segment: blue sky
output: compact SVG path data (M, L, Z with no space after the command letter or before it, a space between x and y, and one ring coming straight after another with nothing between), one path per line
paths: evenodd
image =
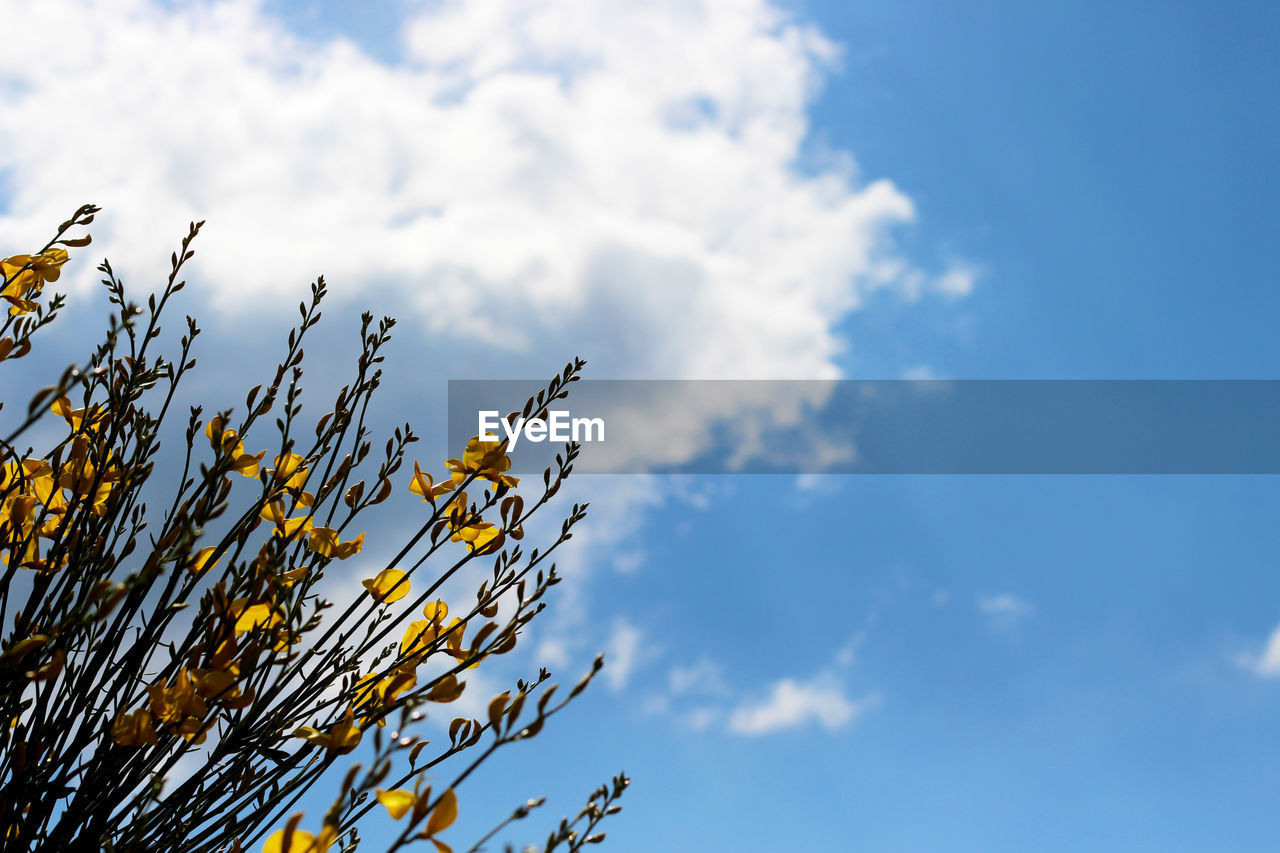
M551 372L573 354L589 358L596 378L1275 378L1278 374L1280 166L1277 161L1280 11L1270 4L1112 3L709 3L704 14L661 4L479 3L462 12L447 4L153 4L139 1L7 9L25 25L58 23L68 43L41 57L0 59L0 98L27 109L42 98L64 102L59 127L0 130L0 223L7 234L38 235L88 197L105 207L100 244L141 283L161 265L187 218L210 219L199 309L210 338L237 344L205 357L201 393L237 401L238 373L259 359L274 305L295 302L318 271L335 281L334 342L354 338L341 309L371 307L403 318L393 357L386 424L410 418L431 428L447 378L517 378ZM512 837L529 843L620 767L635 779L606 850L1269 851L1280 837L1280 645L1265 652L1280 619L1280 485L1271 477L898 477L586 478L576 489L600 509L533 651L572 679L598 648L609 650L614 672L535 743L496 760L463 801L459 841L535 793L552 797L545 814ZM536 83L549 67L566 87L593 80L600 90L569 101ZM644 117L690 100L706 97L712 116ZM460 99L441 114L414 112L423 92ZM76 307L70 320L92 330L100 311ZM92 142L58 141L81 122ZM86 48L94 28L116 52ZM135 53L172 72L151 76Z
M820 4L809 8L827 32L864 57L824 91L812 114L820 136L853 150L868 173L892 175L918 202L922 219L913 236L929 251L962 250L986 268L986 283L968 304L982 330L967 347L938 333L939 319L915 314L898 326L867 312L855 316L851 336L869 350L889 350L897 360L943 351L950 375L970 377L1208 378L1274 376L1276 351L1268 326L1278 297L1268 285L1278 251L1269 239L1277 214L1276 113L1267 93L1275 74L1276 14L1268 4L1227 3L1209 12L1196 4L965 4Z

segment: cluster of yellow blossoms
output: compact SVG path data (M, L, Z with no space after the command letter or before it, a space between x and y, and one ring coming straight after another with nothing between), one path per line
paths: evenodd
M112 728L113 741L122 746L156 745L158 733L176 734L198 744L205 739L209 702L228 709L246 707L253 698L236 687L242 668L266 646L284 652L298 640L298 633L289 629L284 609L270 595L272 589L291 586L307 575L307 565L274 575L267 568L272 564L271 543L264 544L249 570L262 583L256 584L257 594L229 600L222 582L213 588L214 613L219 617L211 628L211 640L196 647L191 657L201 665L181 669L171 685L160 683L149 686L149 706L120 714ZM310 514L287 518L287 502L307 510L315 505L315 496L303 489L309 476L304 457L292 453L275 457L275 467L267 472L278 493L261 511L261 518L273 524L273 537L289 540L305 535L307 549L318 557L344 559L361 551L364 533L347 542L340 541L336 530L313 526ZM213 448L230 458L230 469L247 477L257 477L265 452L248 454L235 430L224 428L219 418L214 417L205 430ZM186 568L196 574L215 566L218 546L207 546L193 554ZM246 648L242 650L240 638L250 635Z
M293 452L275 457L275 467L269 470L273 486L279 491L265 504L260 517L275 525L275 535L291 540L301 534L307 534L307 548L319 557L343 560L361 552L363 546L364 533L347 542L340 541L338 531L327 527L315 527L310 511L290 518L290 509L311 510L315 503L315 496L304 488L309 475L304 457ZM205 434L214 450L229 457L231 470L250 478L257 477L265 451L254 454L247 453L236 430L224 427L220 418L214 416L206 427Z
M374 724L384 727L386 714L395 704L399 696L418 685L417 668L425 662L437 640L443 636L445 640L444 652L456 659L466 659L471 653L461 647L465 623L456 617L447 623L448 608L445 602L437 600L426 605L424 612L425 619L410 623L400 644L398 662L392 670L384 673L372 672L360 678L354 686L354 698L344 717L325 732L310 726L299 727L293 734L334 754L345 754L355 749L362 740L362 728ZM445 703L457 700L466 685L451 673L439 680L425 696L429 701Z
M69 260L66 249L50 249L35 255L17 255L0 260L0 272L3 276L3 288L0 292L0 297L10 303L9 314L22 315L36 310L37 304L34 300L39 296L45 283L59 280L62 266Z
M421 791L395 790L389 791L378 789L376 798L396 821L410 814L415 825L426 818L426 827L417 834L418 838L432 841L438 853L452 853L451 847L434 836L451 826L456 820L458 812L456 795L452 788L446 790L431 806L431 787ZM319 835L297 828L301 818L301 814L294 816L284 828L273 833L267 840L263 849L264 853L325 853L337 842L338 830L333 824L326 823Z
M353 751L362 741L362 727L385 725L387 713L394 707L400 695L418 686L418 669L435 648L461 662L475 656L469 667L476 667L482 658L463 646L466 623L461 618L448 619L449 608L443 600L426 603L422 619L409 623L401 640L395 666L388 671L367 673L354 684L354 698L343 718L325 731L302 725L292 734L338 755ZM519 480L506 474L512 463L498 443L471 439L461 459L447 460L451 478L439 484L415 462L408 490L430 503L474 478L488 480L494 488L515 486ZM457 813L456 797L450 788L431 807L431 788L420 791L377 789L377 798L396 821L411 814L414 824L426 819L426 825L416 837L432 841L438 853L451 853L451 848L434 836L454 823ZM472 516L465 492L459 492L443 516L454 541L462 541L474 553L491 553L501 548L507 534L518 540L524 534L519 522L523 502L516 496L505 498L503 516L512 519L509 531ZM337 841L337 829L326 823L320 836L298 829L296 820L269 837L263 853L323 853ZM403 570L386 568L362 584L378 603L392 603L407 596L412 583ZM445 704L458 699L466 685L455 674L448 674L438 679L424 698ZM509 640L500 651L508 651L514 644Z
M147 707L121 714L113 723L111 734L116 744L128 746L157 745L158 731L178 735L191 743L199 744L205 742L208 726L205 720L210 702L229 709L246 707L252 700L252 696L241 692L236 685L238 662L228 660L226 669L181 669L169 683L160 680L148 686L149 702Z
M214 588L215 611L222 617L209 653L200 668L181 669L171 684L159 683L149 686L150 706L120 714L112 728L112 738L122 746L156 745L158 732L176 734L196 743L204 741L209 701L227 708L242 707L252 699L235 688L242 662L237 657L238 637L254 635L253 654L260 650L261 638L278 651L286 650L298 637L287 629L285 612L266 592L273 587L289 587L307 574L306 566L272 576L260 595L227 600L221 583ZM304 725L293 734L338 754L350 752L361 742L361 726L385 725L385 716L401 694L417 686L417 670L439 639L444 638L443 652L461 661L471 653L462 647L465 625L458 617L446 622L449 607L444 601L427 602L422 619L409 623L401 643L397 667L386 673L368 673L355 684L355 698L345 717L325 731ZM309 474L304 457L292 453L278 456L268 473L277 493L265 504L260 517L273 525L273 536L290 540L306 535L306 549L320 558L345 559L361 551L364 533L344 543L333 528L314 526L311 513L316 497L305 489ZM408 490L431 502L473 476L491 481L495 487L515 485L516 479L505 474L511 462L494 444L471 440L461 460L448 460L452 478L438 486L416 461ZM470 550L481 554L499 549L507 534L498 526L469 516L465 492L460 492L445 515L453 541L464 541ZM230 459L230 469L248 477L257 477L265 452L247 454L239 435L215 416L204 431L213 448ZM363 582L370 595L380 603L396 602L408 594L412 585L405 572L390 567ZM451 702L459 697L466 685L451 674L440 680L425 697L435 702ZM197 550L186 567L200 573L215 563L216 545ZM85 418L82 411L71 412L62 400L54 408L78 428ZM518 497L507 497L504 507L518 519L522 503ZM265 544L254 567L268 562L268 548ZM509 533L518 540L524 532L515 524ZM206 644L197 649L193 661L203 655Z
M148 684L138 704L121 711L108 728L111 741L122 747L160 746L164 738L180 738L193 745L205 743L210 729L231 712L251 707L255 698L251 677L263 653L287 652L300 641L303 628L285 590L304 579L315 566L361 554L364 532L344 541L340 527L317 526L317 496L308 490L308 458L294 453L280 454L268 468L265 450L250 454L238 432L214 416L203 431L218 459L217 470L260 480L268 490L258 517L271 531L235 592L228 593L226 580L211 585L200 636ZM41 572L65 571L71 554L105 545L76 540L81 513L107 519L136 472L128 468L120 433L127 417L100 405L74 409L68 397L58 397L49 410L66 422L71 435L43 459L0 453L0 558L4 563ZM302 725L291 734L338 756L358 748L365 730L386 725L386 719L419 684L421 670L437 651L452 660L448 668L477 667L487 652L502 654L515 647L515 632L485 645L500 627L490 620L463 646L468 618L450 617L446 602L426 602L422 617L407 624L392 668L369 672L355 681L344 716L322 729ZM474 555L496 554L509 538L522 539L522 498L505 493L518 485L503 443L473 438L458 459L446 459L447 478L438 483L415 462L408 490L436 509L438 499L449 493L451 500L434 515L432 541L443 531ZM63 248L0 259L0 294L14 318L38 312L44 285L58 280L69 257ZM395 821L409 816L415 838L432 841L438 853L453 853L437 836L457 820L457 800L451 787L436 798L420 781L415 789L377 790L377 798ZM264 853L323 853L337 843L340 827L326 820L318 836L299 828L300 814L266 840ZM388 567L362 583L376 604L390 604L405 598L412 589L408 572ZM179 553L178 571L198 575L209 572L237 539L233 535L219 544ZM453 673L423 676L429 686L412 695L437 703L450 703L462 696L466 683ZM474 480L486 482L496 493L481 508L487 510L501 499L501 523L481 520L464 490ZM38 628L5 652L5 661L17 661L56 639L55 630ZM94 588L92 598L106 614L131 588L106 578ZM0 360L25 356L31 347L22 330L35 324L24 319L13 336L0 338ZM53 660L26 674L36 682L55 678L65 665L66 653L57 651ZM348 507L358 502L362 483L346 496ZM496 602L479 611L488 620L497 616ZM375 503L385 499L393 486L384 480ZM58 241L58 245L84 246L88 237ZM296 569L286 552L303 555ZM160 548L175 549L176 534ZM162 562L175 559L172 549Z
M285 650L298 638L285 628L283 614L278 606L257 603L246 597L229 601L220 582L212 591L213 612L219 617L210 624L204 640L190 649L188 663L168 682L162 679L148 686L149 703L145 707L119 714L110 732L115 743L122 746L157 745L159 734L177 735L196 745L204 741L210 723L208 719L210 706L231 710L247 707L254 700L253 690L239 687L241 675L264 649L264 640L278 650ZM198 572L198 555L187 568Z
M461 459L450 459L445 463L450 470L452 482L433 487L429 475L422 474L415 462L415 476L410 488L412 492L423 495L424 500L434 500L434 495L462 485L471 477L487 480L495 490L501 487L513 488L518 484L518 479L505 473L512 466L501 442L472 438L468 443ZM506 532L493 523L474 519L468 509L467 495L462 491L446 514L446 521L451 531L451 540L465 542L470 550L480 553L494 553L502 547L509 532L513 539L522 539L523 531L518 525Z
M308 566L271 576L259 595L227 600L222 582L214 587L214 611L220 616L204 642L191 651L190 662L171 679L150 684L147 706L119 714L110 733L116 744L127 746L157 745L160 734L172 734L198 744L206 738L210 707L245 708L253 698L236 686L242 669L267 646L284 651L296 641L281 607L269 597L269 589L289 586L306 576ZM448 604L440 600L425 604L423 618L409 623L401 640L396 665L389 671L367 673L355 683L352 702L342 718L324 730L302 725L293 734L334 754L350 753L360 744L364 727L381 726L401 695L418 685L418 669L435 649L461 662L475 654L463 646L465 621L448 618ZM306 488L308 473L305 457L291 453L275 457L275 467L266 472L274 492L259 516L272 525L272 538L290 541L305 538L305 548L319 558L345 559L362 551L364 534L343 542L336 529L315 526L312 513L317 499ZM497 443L471 440L460 459L447 460L451 478L439 484L415 462L408 490L430 504L473 478L487 480L494 488L515 486L518 480L506 473L512 463ZM524 534L518 523L523 502L513 495L503 501L503 516L513 518L508 531L469 512L466 493L460 491L442 516L454 541L464 542L473 553L491 553L501 548L507 535L519 539ZM215 416L204 430L212 449L229 460L229 470L250 478L258 477L265 453L248 454L239 435ZM336 829L327 824L319 837L292 824L269 837L264 851L290 853L326 851L336 840ZM389 567L362 583L378 603L398 602L411 590L406 572ZM412 812L416 820L427 819L430 788L423 793L378 790L379 799L396 820ZM457 802L451 789L439 798L420 837L431 840L441 853L450 849L433 836L454 822ZM452 674L440 678L424 698L434 702L449 703L460 697L466 684ZM217 545L195 551L186 567L197 574L216 564ZM39 477L48 475L36 464L25 475L46 504L51 486ZM55 410L77 424L83 423L84 412L72 412L60 402ZM268 563L268 542L252 569Z
M505 452L503 442L493 441L483 441L477 437L471 439L466 446L462 459L448 459L445 465L450 469L452 479L455 485L460 485L473 475L490 481L494 489L503 486L514 488L519 480L504 473L511 468L511 461Z
M63 396L53 403L50 410L64 418L71 430L72 436L66 455L60 458L56 469L47 460L30 458L6 462L0 470L0 557L6 564L15 559L19 567L43 571L57 570L66 560L66 552L54 562L42 556L40 541L59 538L65 514L73 507L84 507L98 515L105 514L106 504L123 473L114 455L106 445L105 434L110 422L109 414L100 407L72 410L69 400Z

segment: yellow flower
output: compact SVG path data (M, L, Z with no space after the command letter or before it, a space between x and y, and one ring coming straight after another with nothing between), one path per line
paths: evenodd
M268 630L274 628L283 623L283 617L278 607L266 602L253 602L246 598L240 598L231 604L231 615L235 618L234 629L236 635L242 634L257 630Z
M432 811L426 827L420 834L421 838L431 839L439 853L452 853L451 848L447 845L433 838L437 834L452 825L456 820L458 812L456 796L454 791L451 787L443 794L435 807Z
M188 570L194 574L198 574L208 569L215 567L220 560L215 560L210 565L209 560L217 549L217 546L208 546L199 550L192 558L192 562L188 566Z
M248 454L244 449L243 443L234 429L225 428L220 416L211 418L206 428L205 434L214 450L230 456L232 460L231 469L247 477L256 477L260 468L260 463L265 454L265 450L255 454Z
M260 468L260 462L266 451L261 451L256 454L249 454L244 450L243 443L238 443L232 455L233 459L231 470L236 471L246 477L252 478L257 476Z
M468 549L483 554L499 550L505 541L505 534L492 523L476 520L467 508L466 493L461 492L455 504L445 516L451 531L451 541L464 541L467 545Z
M392 819L398 820L406 815L416 805L417 799L413 792L403 789L391 790L377 789L376 794L377 800L386 807Z
M437 634L433 624L424 620L417 620L408 625L400 645L400 652L402 657L409 658L420 656L428 651Z
M309 726L300 727L292 734L309 742L323 747L330 752L336 754L350 753L358 746L362 738L361 730L355 722L353 710L349 708L344 719L336 724L326 733Z
M298 814L291 819L285 829L278 830L268 837L263 848L263 853L324 853L336 842L338 834L337 827L326 823L318 837L308 831L296 829L302 814Z
M387 603L395 602L403 598L409 593L411 584L402 570L388 568L381 571L375 578L365 580L361 583L377 601Z
M451 787L443 793L432 809L425 828L417 834L417 838L431 840L439 853L452 853L451 847L433 837L448 828L456 821L458 810L456 795ZM431 790L429 786L420 794L401 789L393 790L376 789L377 800L384 805L394 820L398 820L413 811L415 822L425 816L430 800Z
M490 481L495 489L502 485L513 487L517 485L519 479L502 473L510 469L511 463L510 459L502 448L502 443L497 441L482 441L477 437L469 440L461 460L451 459L446 461L455 485L460 485L472 474Z
M304 466L305 458L298 454L290 453L285 455L278 455L275 459L275 467L271 472L273 479L281 482L281 488L293 491L302 489L308 476L308 469Z
M39 503L37 496L24 493L9 494L0 505L0 547L4 548L3 559L7 564L10 560L11 548L16 550L18 565L36 569L40 560L39 544L35 528Z
M137 747L145 745L158 745L158 739L152 724L152 716L147 710L142 709L129 713L121 713L113 723L111 730L112 741L121 746Z
M0 297L11 303L10 315L20 315L33 311L38 307L33 299L39 295L45 283L57 280L60 276L60 267L68 261L68 253L63 249L52 249L36 255L17 255L0 261L0 271L3 275L3 288L0 292Z
M291 539L300 532L306 532L312 530L313 522L310 515L286 517L286 509L284 501L278 499L267 502L261 512L260 517L275 524L277 529L276 534L282 536L286 539Z
M434 702L443 703L453 702L460 697L466 686L465 682L460 681L454 674L446 674L438 682L427 694L427 699Z
M289 587L295 583L305 578L309 571L309 567L303 566L280 574L277 579L282 586Z
M159 681L149 685L150 711L155 720L193 743L203 743L207 734L203 719L207 713L207 706L186 669L181 669L170 687Z
M115 484L121 479L121 471L113 464L109 451L97 465L89 456L86 439L82 436L73 440L71 458L61 467L58 473L57 485L70 491L76 495L88 498L99 514L103 511L105 503L109 499Z
M439 635L444 620L448 613L448 605L442 600L426 603L424 611L425 620L417 620L408 625L400 645L400 657L405 658L416 658L426 654Z
M69 260L69 256L65 249L54 248L37 255L33 258L32 269L44 282L53 282L59 279L62 266Z
M68 397L64 395L56 399L50 406L50 410L64 419L72 433L79 433L83 430L94 438L100 437L103 430L110 422L110 412L103 405L95 405L84 408L74 409Z
M361 678L354 687L354 702L361 710L364 715L361 721L367 724L374 716L379 727L385 726L384 712L394 706L399 694L416 686L417 678L411 663L393 670L386 678L380 679L377 673L371 673Z
M240 693L234 675L227 671L198 669L192 671L193 678L196 690L202 697L219 701L236 698Z
M415 459L414 466L414 473L409 486L410 493L421 495L424 502L434 503L436 498L443 494L453 490L455 486L455 482L447 481L435 486L432 476L428 473L423 472L420 468L419 464Z
M316 850L316 836L304 830L294 830L291 834L284 830L278 830L267 839L263 849L265 853L309 853ZM286 842L286 834L289 840Z
M354 539L347 542L339 542L339 536L338 531L324 526L311 529L308 542L308 548L314 553L322 557L330 557L342 560L361 552L365 533L361 533Z
M446 638L446 644L445 653L460 661L466 659L470 654L469 650L464 650L462 646L466 624L462 619L455 617L441 632ZM475 667L480 661L476 661L469 668Z

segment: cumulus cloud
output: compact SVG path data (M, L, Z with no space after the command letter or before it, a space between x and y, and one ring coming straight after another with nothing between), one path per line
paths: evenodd
M834 731L850 724L879 701L875 693L856 699L849 698L840 684L830 676L821 676L805 683L788 677L773 684L767 696L758 701L744 703L732 711L728 724L731 732L748 736L761 735L814 723L829 731Z
M449 347L458 340L520 370L582 354L596 378L835 378L842 349L841 322L876 289L891 289L907 298L969 291L971 273L922 270L894 247L894 232L917 216L912 201L888 179L862 176L849 152L817 150L808 137L808 105L841 52L814 27L761 0L693 4L675 0L435 2L406 8L399 50L377 58L346 39L308 40L253 1L0 0L7 32L56 33L56 38L10 39L0 54L0 95L12 120L0 123L0 230L18 247L41 243L48 228L85 200L103 205L91 257L111 256L132 283L161 281L171 243L191 220L208 220L190 276L216 309L232 316L269 313L296 302L309 279L323 272L338 300L394 306L416 350L433 368L401 380L406 389L474 369ZM597 555L633 543L646 509L662 502L662 488L641 477L591 490L593 517L562 560L558 626L542 643L540 657L564 665L579 654L586 603L581 584ZM856 713L838 691L785 681L771 698L825 722ZM99 278L83 262L61 282L83 291ZM763 706L733 716L748 729L772 718Z
M0 57L0 88L9 114L48 117L0 125L0 163L8 193L0 228L34 240L85 198L108 208L96 227L100 250L119 258L165 257L158 243L193 219L209 220L197 268L225 311L258 311L271 299L292 303L306 279L323 271L339 294L389 293L413 308L416 329L527 353L547 344L583 350L607 373L672 377L824 377L834 375L839 317L858 307L869 289L917 280L922 274L892 249L891 230L915 217L912 201L887 180L862 181L846 152L806 160L807 104L839 50L812 26L790 19L765 0L704 4L569 0L434 3L407 14L400 60L383 62L343 39L309 43L250 0L169 4L145 0L0 1L9 31L59 33L56 39L14 39ZM944 273L938 286L950 293L965 290L955 273Z

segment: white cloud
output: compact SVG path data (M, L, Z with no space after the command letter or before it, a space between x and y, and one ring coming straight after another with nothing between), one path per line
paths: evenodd
M667 494L659 478L649 475L592 477L589 482L571 479L556 499L562 504L590 500L588 519L574 531L572 544L559 554L555 565L562 582L554 588L552 605L548 614L533 623L539 662L555 670L564 669L574 663L586 666L600 646L587 647L601 638L589 636L586 624L592 616L587 589L595 567L610 559L611 554L634 552L648 508L661 504ZM545 541L558 530L560 519L549 513L535 518L526 530L526 542Z
M879 701L874 693L858 699L850 699L836 680L828 676L820 676L812 681L802 682L787 678L776 682L767 696L760 701L744 703L733 711L729 720L729 730L744 735L760 735L802 726L814 722L831 731L847 726Z
M1238 657L1237 662L1244 668L1261 677L1270 678L1280 676L1280 626L1276 627L1270 635L1261 653L1257 655L1245 654Z
M990 625L994 627L1011 627L1023 621L1034 613L1034 606L1029 602L1010 593L1003 593L996 595L979 597L977 604L979 612L986 616Z
M840 52L813 27L791 19L767 0L691 4L675 0L441 2L411 9L403 23L404 56L393 63L374 58L347 40L306 41L252 0L161 2L156 0L0 0L7 32L56 33L51 39L10 39L0 54L0 96L12 121L0 122L0 231L19 246L35 243L83 201L104 205L88 258L110 255L127 280L146 286L162 278L172 242L192 219L208 220L189 279L218 311L263 314L296 303L311 278L323 272L337 298L393 306L415 347L433 347L435 379L470 368L448 352L450 341L485 342L497 365L558 365L575 353L592 361L590 377L835 378L844 344L838 329L873 289L891 288L908 298L969 287L917 268L894 247L893 231L915 220L914 204L890 180L864 180L848 151L808 152L808 103ZM567 666L581 653L588 566L625 544L631 554L646 511L668 496L647 477L591 483L592 515L558 565L563 577L549 635L539 635L541 659ZM83 290L97 282L90 263L82 263L62 281Z
M625 575L632 575L641 569L645 563L647 556L642 548L621 551L613 556L613 568L619 573Z
M644 698L639 707L641 713L650 716L658 716L668 714L671 710L671 703L669 698L665 694L656 693L651 694Z
M538 645L535 656L540 664L553 669L568 667L571 657L566 638L562 635L553 635L542 640Z
M602 674L611 689L617 691L626 686L635 668L642 660L645 654L642 644L643 636L641 631L624 619L619 618L614 623L612 633L606 648L605 657L605 667Z
M680 720L685 726L696 731L702 731L708 729L720 719L721 713L718 709L711 707L699 707L686 712Z
M849 155L835 151L820 164L804 162L808 101L839 51L814 28L791 20L765 0L704 4L569 0L431 3L404 20L405 59L394 65L372 58L348 41L306 42L249 0L163 4L149 0L0 0L9 32L58 32L57 39L13 39L0 57L0 90L8 114L47 117L0 124L0 164L10 189L4 231L34 240L86 198L106 206L95 248L131 265L167 257L168 243L192 218L209 220L197 259L200 280L226 311L261 311L267 299L291 305L310 277L323 271L335 291L353 296L386 290L411 307L422 333L463 336L520 352L583 349L607 373L675 377L817 377L834 375L840 317L859 306L867 291L921 275L893 249L888 233L916 216L911 201L886 180L861 183ZM960 273L946 273L947 291L959 293ZM78 281L96 280L85 265Z
M670 669L668 675L668 689L672 695L690 694L712 696L725 696L729 691L724 681L721 666L708 658L704 657L687 666L675 666Z
M951 268L935 279L934 286L938 292L951 297L961 297L969 295L973 291L977 276L976 269L966 265L959 265Z
M905 380L933 380L939 378L933 368L926 364L920 364L905 368L902 372L902 378Z
M840 666L847 667L854 664L863 645L869 636L871 628L867 627L852 635L838 651L835 656L835 663Z
M678 724L697 730L716 726L732 733L751 736L762 735L816 723L830 732L851 724L867 710L880 702L879 694L871 692L857 698L849 698L841 672L855 663L858 652L869 636L878 616L873 609L864 626L835 653L833 664L806 680L790 677L777 680L758 698L752 699L726 684L721 665L704 655L687 665L677 665L669 669L665 694L651 695L644 704L645 713L668 715Z

